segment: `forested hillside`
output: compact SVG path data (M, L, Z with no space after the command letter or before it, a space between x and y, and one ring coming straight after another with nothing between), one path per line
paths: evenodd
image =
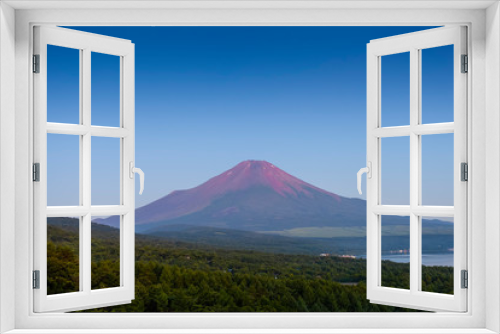
M365 260L335 257L324 257L305 255L277 254L253 251L220 249L188 243L136 235L136 297L132 304L92 310L102 312L340 312L354 312L407 311L402 309L371 304L366 299L365 272ZM76 219L51 219L48 226L48 290L50 294L78 291L78 227ZM92 289L119 286L119 231L113 228L92 223ZM423 290L452 293L451 268L430 267L425 269L423 277L433 278L423 281ZM384 286L407 287L408 265L384 261Z

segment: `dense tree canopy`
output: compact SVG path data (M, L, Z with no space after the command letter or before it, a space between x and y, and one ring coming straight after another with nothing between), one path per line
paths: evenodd
M147 237L137 236L136 241L136 287L135 300L130 304L92 310L102 312L378 312L407 310L373 304L366 300L366 287L365 280L366 264L364 260L332 256L288 255L252 251L209 248L201 248L194 244L180 243ZM78 291L79 279L78 246L78 229L70 225L48 226L48 294ZM119 231L115 229L92 223L92 289L119 286ZM452 267L424 267L422 287L425 291L453 293ZM383 261L383 285L408 289L409 279L409 265Z

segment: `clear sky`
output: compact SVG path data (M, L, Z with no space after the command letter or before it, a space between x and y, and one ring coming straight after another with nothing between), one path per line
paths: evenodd
M175 190L194 187L244 160L266 160L300 179L342 196L357 197L356 173L366 162L366 44L371 40L421 30L428 27L72 27L79 30L127 39L135 43L136 57L136 165L146 173L146 186L143 196L137 196L137 206L142 206ZM453 99L452 46L423 51L422 70L423 90L422 103L424 123L453 121ZM48 58L48 121L78 123L78 52L50 46ZM423 204L448 205L453 204L452 183L453 135L435 135L423 139ZM63 135L49 135L48 143L49 205L69 205L78 203L78 139ZM407 54L382 57L382 126L407 125L409 121L409 58ZM118 87L119 63L116 56L92 54L92 125L118 126L119 91ZM383 140L382 164L383 204L406 204L408 200L409 138L388 138ZM93 204L118 204L118 178L115 172L118 168L119 144L117 139L97 138L92 141L93 177Z

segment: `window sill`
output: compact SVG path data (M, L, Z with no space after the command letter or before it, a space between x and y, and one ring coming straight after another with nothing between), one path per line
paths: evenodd
M486 334L495 332L485 329L208 329L204 330L200 329L158 329L142 330L134 329L126 330L118 329L96 330L66 329L46 329L42 330L34 329L19 329L6 332L5 334L98 334L189 334L286 334L352 334L377 334L381 333L388 334L453 334Z

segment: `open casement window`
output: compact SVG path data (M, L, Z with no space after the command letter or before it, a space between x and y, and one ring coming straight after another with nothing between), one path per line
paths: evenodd
M134 153L134 45L130 41L60 28L40 26L34 28L33 78L34 82L34 257L33 279L34 312L61 312L128 303L134 298L134 210L135 204ZM93 267L97 265L92 257L92 233L106 233L98 230L109 227L91 222L104 216L117 216L113 231L120 244L120 254L112 254L106 263L111 273L115 269L116 284L109 286L99 285L99 278L92 275ZM113 183L115 200L108 201L91 189L92 184ZM79 236L73 239L64 235L49 235L53 224L63 224L72 226ZM67 246L57 253L59 258L51 258L47 247L58 247L48 241L50 237L67 239ZM55 199L51 199L51 188L60 194ZM57 81L49 79L58 70ZM114 164L107 164L107 160L114 160Z
M425 310L463 312L467 310L467 290L461 285L467 269L467 174L466 170L467 156L467 63L466 28L456 26L439 28L371 41L367 47L367 286L367 298L373 303ZM435 219L449 222L448 228L452 230L452 246L448 249L453 255L450 286L447 293L430 291L422 284L427 280L433 282L425 266L424 251L436 240L427 235L426 223ZM408 246L400 246L398 252L409 253L408 282L388 283L384 275L390 275L390 270L385 268L387 262L383 260L385 235L391 235L391 222L396 219L407 220ZM430 200L436 196L425 191L427 182L440 182L439 178L428 177L429 171L441 169L440 158L450 156L444 178L449 177L449 202L444 204L444 199ZM443 57L443 65L427 69L429 57ZM439 73L445 66L449 66L449 80L441 85ZM395 89L386 83L392 76L401 80ZM398 69L391 68L391 59L400 57ZM438 118L444 108L450 109L448 118ZM391 192L391 188L399 190L399 196L384 196ZM435 101L449 96L447 104ZM392 153L393 159L386 158L388 153ZM448 93L440 93L442 89L448 89ZM404 175L404 182L397 178ZM431 146L434 156L429 154ZM445 141L449 145L439 145ZM403 144L392 145L398 141Z

